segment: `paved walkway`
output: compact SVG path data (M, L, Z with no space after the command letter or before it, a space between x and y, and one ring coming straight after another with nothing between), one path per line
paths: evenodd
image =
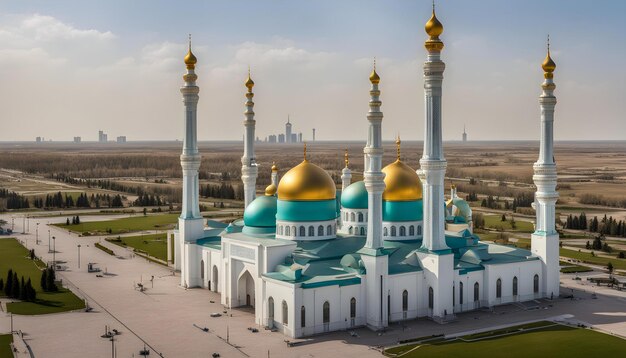
M355 330L359 336L353 337L347 332L335 332L298 341L298 345L287 348L284 335L259 329L259 333L252 333L246 328L254 326L253 313L234 309L221 318L210 318L209 313L224 311L217 294L201 289L185 290L179 287L179 277L173 276L170 268L150 262L140 257L110 256L93 246L103 237L82 237L51 226L51 234L56 237L57 260L67 261L68 270L58 275L93 308L93 312L75 312L36 316L14 316L14 327L24 332L26 341L32 348L36 357L107 357L115 348L119 358L136 356L146 343L151 349L151 356L158 356L157 352L166 357L205 357L217 351L223 357L268 357L289 357L379 357L380 353L371 347L395 344L398 340L440 333L448 334L572 313L577 320L626 336L626 291L619 295L605 295L604 291L596 290L599 299L592 299L590 291L584 291L568 276L562 280L565 286L575 288L575 300L540 301L536 310L525 311L517 305L508 305L489 310L460 314L455 322L442 325L423 319L402 324L392 324L386 332L380 335L363 328ZM38 256L50 261L53 254L48 254L47 239L35 246L33 223L40 221L40 232L47 231L46 222L64 222L65 218L46 218L40 220L31 218L31 235L16 235L23 241L28 238L28 248L35 248ZM86 272L87 262L94 262L109 274L100 278ZM101 337L105 332L105 325L120 331L114 342ZM0 332L8 332L10 322L7 316L0 312ZM141 293L133 287L140 281L149 289ZM78 243L81 244L81 268L78 269ZM209 327L208 333L197 327ZM111 244L116 252L122 249Z

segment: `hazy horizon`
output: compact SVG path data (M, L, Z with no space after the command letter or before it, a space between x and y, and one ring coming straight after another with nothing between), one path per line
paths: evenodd
M303 2L271 1L208 1L183 4L165 1L61 1L30 0L0 2L0 99L1 142L32 142L36 136L67 142L80 135L83 141L96 141L98 129L105 131L111 140L124 135L130 142L182 140L183 105L179 91L182 81L187 34L192 32L200 90L198 133L200 141L239 141L243 134L244 86L248 65L252 66L258 138L282 132L289 113L294 131L310 141L313 126L319 141L366 141L369 77L375 55L381 80L384 139L391 140L398 132L406 142L423 139L423 86L421 65L425 58L423 26L430 16L431 1L392 0L384 3L356 0ZM539 137L539 106L546 35L551 34L552 55L557 65L555 73L557 103L555 119L555 141L620 141L626 132L626 68L626 49L624 45L626 2L556 1L505 2L490 0L468 1L437 1L437 14L444 26L442 58L446 64L443 87L443 133L445 141L459 141L465 124L470 141L537 141Z

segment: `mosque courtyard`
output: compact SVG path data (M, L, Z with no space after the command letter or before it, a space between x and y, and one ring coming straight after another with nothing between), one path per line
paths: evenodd
M144 345L151 351L150 356L179 357L206 357L215 352L224 357L326 357L334 356L359 357L381 356L381 347L394 345L401 340L440 334L447 335L545 319L557 319L575 323L582 322L604 331L626 336L626 320L624 316L625 292L590 285L584 280L573 280L574 275L561 275L561 288L563 293L574 293L574 299L539 300L526 305L508 305L496 307L493 311L483 310L459 314L454 322L442 325L423 319L391 324L386 333L378 334L365 328L337 332L291 341L278 332L272 332L254 324L253 309L226 309L220 304L219 295L204 289L184 289L179 286L180 280L168 267L150 262L98 237L80 237L50 224L51 235L56 237L56 260L66 262L67 270L59 273L59 278L80 297L85 299L93 310L34 316L12 316L14 330L23 332L24 339L36 356L59 357L109 356L114 349L118 357L138 356ZM23 242L45 261L52 261L52 254L48 252L47 240L40 235L41 244L35 245L35 234L32 229L30 234L16 234L17 238ZM6 313L6 304L3 300L0 316L0 332L10 332L11 317ZM30 225L47 228L46 224L65 221L65 217L32 219ZM88 262L95 262L102 270L100 278L86 270ZM113 341L102 337L106 327L120 331ZM93 246L97 241L116 252L113 257ZM77 244L81 244L81 269L78 269ZM85 216L85 220L105 220L105 217ZM27 350L22 341L16 339L17 347ZM141 282L146 289L142 293L136 286ZM221 317L211 317L211 313L219 313Z

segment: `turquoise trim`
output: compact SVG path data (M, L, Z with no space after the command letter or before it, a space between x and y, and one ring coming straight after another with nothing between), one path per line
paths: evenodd
M417 251L429 254L433 254L441 256L442 255L454 254L452 253L454 252L450 249L434 250L429 250L423 247L420 247L420 248L415 251Z
M335 220L337 216L336 201L335 199L316 201L288 201L279 199L277 202L277 212L276 216L277 220L301 222Z
M301 287L304 289L322 287L328 286L332 286L336 285L341 287L346 286L352 285L361 284L361 279L357 277L346 279L341 280L337 279L333 280L323 281L308 283L302 283Z
M375 249L371 248L363 247L356 252L359 254L369 256L375 256L373 257L380 256L384 256L389 254L388 251L382 248Z
M275 196L260 196L251 202L245 210L243 218L246 227L250 226L253 227L276 227L277 200Z
M275 234L276 230L276 226L270 227L259 227L245 226L242 230L243 233L249 235L260 235L271 234Z
M459 275L464 275L470 272L479 271L485 270L483 266L479 266L477 267L460 269L459 271Z
M342 192L341 199L341 206L345 208L352 209L368 209L368 193L366 189L363 181L358 181L350 185Z
M408 201L387 201L383 200L383 221L390 222L415 221L423 221L423 205L422 200Z

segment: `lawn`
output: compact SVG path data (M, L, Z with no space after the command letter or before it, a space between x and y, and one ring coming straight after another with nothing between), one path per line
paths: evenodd
M7 271L10 269L17 273L19 277L24 276L25 279L31 278L33 286L37 292L37 300L34 302L16 302L7 304L7 310L15 314L32 315L62 312L84 308L84 302L69 290L62 288L57 292L45 292L41 289L40 284L41 272L35 262L28 258L28 250L21 245L16 239L0 239L0 276L6 281Z
M153 234L137 236L107 238L107 241L124 247L128 246L133 248L138 251L147 253L148 255L164 261L167 261L167 246L166 233L160 233L158 234Z
M460 340L456 340L430 344L424 344L420 347L403 355L397 355L405 358L422 357L434 358L439 357L469 357L484 358L485 356L515 358L542 357L563 357L574 358L578 357L621 356L626 349L626 340L616 337L586 329L569 327L558 325L557 326L541 328L531 331L519 331L507 336L488 338L471 342L461 340L464 339L474 339L479 337L466 336ZM416 344L392 348L385 351L388 356L394 356L410 350L420 345ZM506 334L507 332L497 331L493 334Z
M5 335L0 335L0 357L13 357L13 353L12 353L10 345L13 341L13 339L12 334L3 334Z
M149 215L145 216L139 213L137 216L113 220L105 221L86 222L76 225L55 224L56 226L67 229L71 231L80 233L84 235L89 234L117 234L149 230L165 230L173 228L177 222L179 214L169 214Z
M626 259L612 258L593 256L589 253L585 252L580 252L573 250L560 248L560 256L566 257L579 260L583 262L604 266L611 262L616 269L626 269Z
M507 221L501 221L502 215L484 215L485 227L498 230L501 229L505 231L510 231L530 233L534 232L534 228L533 223L519 219L515 220L515 228L512 227L511 221L511 216L506 216Z

